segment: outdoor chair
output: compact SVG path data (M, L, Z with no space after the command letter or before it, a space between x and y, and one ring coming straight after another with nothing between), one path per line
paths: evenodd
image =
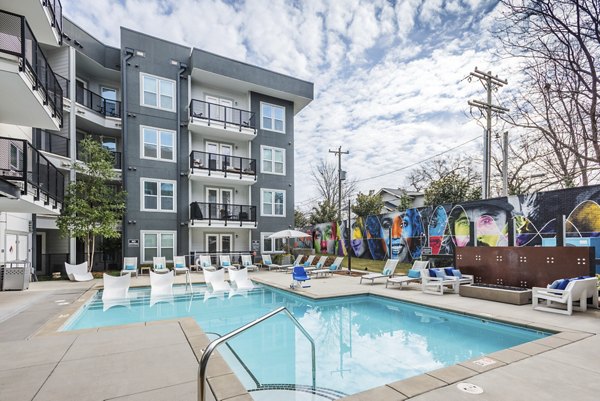
M282 266L278 264L274 264L271 259L271 255L267 254L263 254L262 257L262 262L261 266L263 267L267 267L270 272L271 269L275 269L278 270L282 268Z
M295 266L299 266L303 258L303 254L299 254L291 265L283 265L281 266L286 268L286 271L291 272Z
M155 303L163 302L172 303L173 301L173 286L175 278L174 274L165 274L157 273L150 271L151 294L150 295L150 304L151 308Z
M221 269L225 269L226 271L230 269L237 269L237 266L232 264L229 255L219 255L219 266Z
M166 258L164 257L153 257L153 266L152 271L155 273L168 273L171 271L167 268L166 263Z
M70 281L89 281L94 279L92 273L88 271L88 265L87 261L82 263L74 265L65 262L65 270Z
M203 271L206 270L217 270L216 266L212 265L211 257L208 255L200 255L200 256L196 261L196 265L200 267Z
M251 255L241 255L241 263L242 267L250 271L258 270L258 266L257 266L252 263L252 259Z
M417 283L421 283L421 271L429 266L429 261L424 261L416 260L413 264L407 275L394 276L387 279L386 284L386 289L389 284L399 284L401 289L404 287L404 284Z
M331 265L327 268L317 269L312 271L311 273L315 275L315 277L322 277L333 276L333 273L341 269L341 265L343 261L344 257L337 257Z
M236 270L229 270L229 276L230 280L236 290L250 290L254 288L254 285L251 280L248 279L248 272L247 268L243 268Z
M185 273L185 274L189 273L189 269L186 265L185 256L174 256L174 266L173 270L175 275L177 275L177 273Z
M388 259L383 269L382 273L372 273L361 276L360 283L364 280L371 280L371 284L373 284L375 279L384 278L389 278L393 276L396 268L399 261L398 259Z
M120 276L111 276L104 273L103 276L103 287L102 296L103 312L113 307L120 306L130 308L130 301L128 297L128 290L130 286L131 274L127 274Z
M123 262L123 267L120 273L120 275L129 274L127 275L134 276L132 275L138 276L138 258L136 257L124 257Z
M584 312L587 310L587 302L588 298L592 297L592 306L598 310L598 279L595 277L587 277L583 278L577 278L558 280L547 288L537 287L532 287L532 299L533 309L537 310L557 313L562 314L571 315L573 310ZM540 303L540 301L545 301L545 305Z
M314 266L304 266L305 270L308 274L312 274L314 270L319 270L323 268L328 258L328 256L324 255L323 257L322 255Z
M421 274L422 292L425 293L437 295L443 295L446 290L453 293L458 293L460 282L458 277L452 276L447 276L439 270L433 269L422 269Z
M230 290L231 287L224 277L225 269L221 269L214 271L208 270L204 270L204 276L206 284L210 286L211 292L226 291Z
M303 266L296 266L292 273L292 282L290 286L291 289L300 288L307 288L311 286L305 284L310 278L307 274Z

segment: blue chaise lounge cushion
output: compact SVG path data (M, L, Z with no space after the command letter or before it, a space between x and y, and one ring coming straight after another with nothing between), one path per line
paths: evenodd
M420 278L421 274L420 270L416 269L410 269L408 272L408 277L413 278Z
M136 267L133 265L126 265L125 268L125 270L136 270Z

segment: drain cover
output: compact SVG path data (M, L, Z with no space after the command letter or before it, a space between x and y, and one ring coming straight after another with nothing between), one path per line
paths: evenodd
M457 388L462 391L471 394L482 394L484 390L480 387L476 385L471 383L462 382L457 384Z

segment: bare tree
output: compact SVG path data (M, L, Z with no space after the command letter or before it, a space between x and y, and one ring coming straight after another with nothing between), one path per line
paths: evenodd
M321 159L311 173L316 185L322 202L335 206L337 211L337 207L339 198L338 195L339 190L337 165ZM347 201L356 191L357 185L355 179L347 179L342 181L342 205L344 205Z
M433 159L422 164L418 167L410 171L407 177L407 184L419 192L428 188L432 182L438 181L450 175L456 174L466 179L466 182L471 186L478 185L481 181L481 176L476 167L474 166L475 162L474 158L467 156L459 156L455 157L441 157Z
M534 131L533 140L545 143L549 151L544 168L548 169L548 173L556 178L556 185L562 187L590 184L590 180L597 180L600 166L599 117L600 83L600 63L598 57L600 53L600 5L597 0L501 0L505 8L496 34L502 43L505 54L519 60L522 79L518 85L520 89L513 100L507 120L515 126Z

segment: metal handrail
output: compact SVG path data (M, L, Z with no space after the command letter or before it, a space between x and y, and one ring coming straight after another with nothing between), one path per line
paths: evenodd
M316 359L315 344L313 339L310 335L297 320L287 309L286 307L281 307L245 325L210 342L204 351L200 360L199 368L198 395L198 401L205 401L206 397L205 392L205 385L207 368L210 356L217 346L226 341L240 334L250 328L282 312L284 312L292 321L297 328L301 331L311 344L312 368L312 385L313 391L316 387Z

